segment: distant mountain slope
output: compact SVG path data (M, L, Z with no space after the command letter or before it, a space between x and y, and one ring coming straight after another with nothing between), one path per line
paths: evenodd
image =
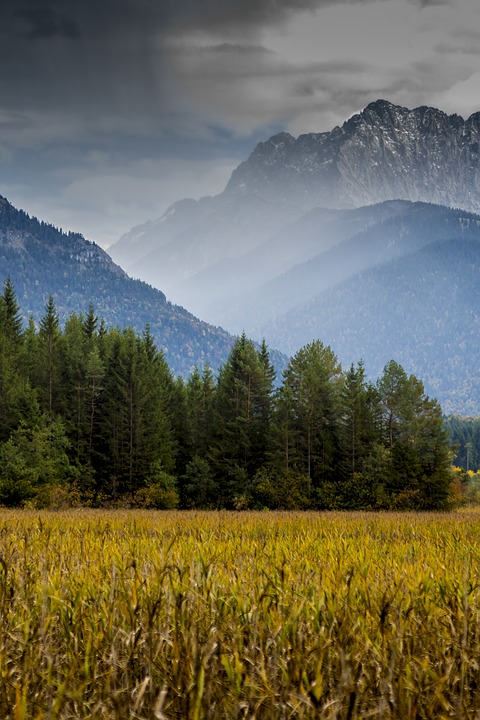
M206 271L193 278L189 286L191 293L184 291L188 301L201 316L236 333L243 329L255 335L266 322L313 297L323 290L365 269L415 251L428 243L442 239L470 237L480 239L480 216L468 212L425 203L413 203L406 201L390 201L354 210L332 211L314 210L290 225L288 229L297 257L302 261L288 268L285 246L285 230L239 260L228 270L224 268L224 288L216 288L220 301L202 302L201 290L214 281ZM268 266L265 283L261 284L262 253L266 263L268 254L272 259ZM308 217L309 225L307 230L304 222ZM278 271L287 265L285 272ZM296 232L299 239L294 243Z
M230 272L235 262L285 230L285 243L290 245L291 266L303 261L305 257L293 256L297 237L286 228L314 208L347 209L398 199L434 203L480 213L480 112L465 120L456 114L450 116L435 108L421 107L411 110L380 99L329 132L304 134L297 138L282 132L257 145L248 159L235 169L223 193L212 198L176 203L158 221L136 228L108 250L128 271L165 291L172 300L184 304L199 291L208 293L206 300L210 305L220 301L225 284L223 272ZM245 272L239 266L235 282L240 285ZM259 268L267 269L269 260L264 258ZM201 272L208 282L195 278ZM204 309L192 306L196 313Z
M319 337L334 348L345 365L363 357L369 375L376 377L389 359L394 358L424 381L428 392L440 400L444 412L480 416L480 286L478 274L480 266L480 240L455 238L432 243L411 254L359 273L325 290L313 299L263 327L266 340L288 354L313 337Z
M63 319L73 311L77 313L87 311L91 299L97 313L109 324L118 326L131 325L140 332L149 324L158 346L163 350L170 366L175 373L188 374L195 364L201 366L208 362L214 368L225 361L233 343L232 337L222 330L199 320L184 309L167 302L164 294L140 281L131 279L102 249L79 234L67 234L16 209L4 198L0 196L0 284L9 276L14 284L20 304L25 315L32 313L37 322L44 311L44 306L49 294L53 295L57 309Z
M225 298L217 313L211 312L207 316L211 320L233 330L239 325L255 336L267 322L314 297L324 290L364 270L417 251L424 246L439 240L456 238L480 240L480 216L463 211L425 203L411 203L404 201L394 201L369 207L369 226L307 261L299 264L260 287L248 297L244 297L239 311L238 299L230 304ZM346 229L354 224L349 221L359 214L360 210L341 211Z
M115 261L125 268L129 268L137 260L145 256L166 244L177 236L198 224L211 212L214 206L214 198L207 197L197 202L192 199L181 200L171 205L168 209L159 219L134 227L119 239L109 250L113 252Z
M173 206L162 219L161 239L158 243L158 224L153 232L157 238L156 248L135 262L128 265L129 272L164 290L168 297L182 297L178 287L186 283L199 272L216 264L221 259L236 260L256 247L262 238L269 237L299 216L302 212L293 206L266 201L254 195L235 198L218 197L202 199L194 210L189 208L190 219L195 218L186 229L176 232L176 228L187 224L186 218L177 218L183 206ZM152 231L144 235L143 243L153 244ZM117 258L114 245L112 251Z
M186 304L205 318L221 318L220 324L224 323L228 326L244 328L249 325L253 315L260 314L266 319L269 315L270 304L263 306L260 297L262 287L278 280L281 285L287 272L335 246L359 232L410 208L410 204L403 201L393 201L353 210L334 210L315 208L282 227L280 231L249 252L235 259L226 259L208 267L185 281L178 289L179 294L186 299ZM280 293L285 299L286 295L281 288ZM213 287L214 295L211 300Z

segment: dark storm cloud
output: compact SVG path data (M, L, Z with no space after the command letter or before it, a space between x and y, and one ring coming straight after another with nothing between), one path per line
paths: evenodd
M452 4L452 0L411 0L416 4L423 8L437 7L442 6L447 6Z
M51 38L57 36L69 38L75 38L79 37L80 31L78 23L73 19L59 13L54 9L46 7L30 7L16 10L14 14L18 18L25 21L26 27L24 33L27 39Z
M371 4L372 0L202 0L156 0L102 0L78 2L78 0L2 0L1 16L8 26L9 16L18 18L29 24L29 29L21 28L19 32L31 38L62 36L74 38L81 32L87 32L93 36L107 34L113 36L122 30L130 34L142 34L148 36L153 33L162 35L190 30L224 34L234 28L243 28L253 32L266 25L280 24L291 15L306 10L314 11L340 4L356 6ZM452 0L405 0L425 8L449 4ZM375 0L380 3L387 0Z
M456 78L471 84L462 93L476 96L468 74L476 63L475 40L464 35L479 26L476 16L469 22L476 0L0 0L0 191L45 218L98 239L128 230L130 226L159 214L169 202L189 194L195 196L221 191L232 169L264 138L284 128L294 134L329 129L380 96L405 105L434 103ZM462 3L469 8L466 21L460 22Z
M196 0L171 0L164 5L164 17L168 22L171 30L176 27L185 29L190 28L206 31L213 34L217 32L223 33L234 28L248 28L252 31L259 27L280 23L293 14L303 11L315 11L334 6L343 5L359 6L371 4L373 2L386 2L387 0L232 0L206 0L200 3ZM453 0L404 0L424 8L450 4Z

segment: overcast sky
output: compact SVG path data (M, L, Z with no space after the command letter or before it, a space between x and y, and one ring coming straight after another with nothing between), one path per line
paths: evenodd
M248 156L256 143L283 129L295 134L329 130L379 97L410 108L428 104L465 117L480 109L480 2L472 0L218 0L0 0L0 194L28 212L68 230L76 230L105 246L135 225L160 216L173 200L220 193L237 164Z

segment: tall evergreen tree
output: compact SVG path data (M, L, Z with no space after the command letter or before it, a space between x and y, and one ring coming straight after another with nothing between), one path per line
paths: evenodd
M231 505L234 497L240 497L246 493L248 483L266 458L265 409L268 405L271 390L266 378L265 366L253 343L243 334L235 343L227 361L219 372L215 408L215 416L210 459L218 478L224 483L222 489L224 502Z
M88 450L89 424L89 411L87 395L86 363L87 353L83 328L83 320L81 315L71 314L66 323L59 347L59 362L61 370L61 398L58 404L65 426L71 441L71 451L79 465L84 467L90 465L90 454Z
M312 489L320 490L322 484L331 480L334 475L338 448L337 426L338 412L338 395L341 376L341 369L337 359L330 347L326 347L318 340L300 349L290 361L284 373L283 383L277 395L275 419L275 441L278 452L278 458L283 458L282 464L304 475L307 481L307 495L312 497Z
M212 369L206 364L201 374L196 366L187 381L185 387L186 395L185 399L186 405L188 432L187 443L191 457L198 456L204 458L206 457L211 439L214 418L216 389Z
M0 314L3 330L3 341L7 340L12 346L19 346L22 340L23 332L23 327L21 311L17 298L15 290L10 278L7 278L4 285L4 289L0 304Z
M359 361L356 367L352 364L345 373L340 392L340 405L339 428L341 448L341 457L340 466L342 474L346 476L363 471L363 461L368 454L372 444L380 440L381 426L381 419L380 396L376 387L367 381L363 363Z
M94 449L98 453L100 477L113 494L125 492L132 494L145 483L152 470L159 462L166 473L174 469L175 445L168 414L165 409L168 399L164 394L170 383L165 377L166 365L162 355L156 351L148 334L142 338L137 338L131 329L126 329L122 332L112 330L109 334L102 393L97 405L98 441Z
M4 292L0 299L0 442L7 440L11 434L21 422L26 420L37 411L37 404L36 395L30 384L24 359L24 352L23 348L24 340L20 309L17 302L15 291L11 282L7 280L4 287Z
M443 425L441 409L437 401L425 396L423 384L414 375L407 376L403 368L394 361L390 361L386 366L382 375L377 384L382 401L386 444L389 454L388 487L394 506L430 509L448 507L451 476L450 469L452 457L447 433Z
M58 347L61 334L59 316L55 306L53 296L50 295L45 307L45 312L40 321L40 331L39 335L40 343L40 350L42 354L40 370L43 379L42 386L42 393L45 403L46 408L51 415L54 409L55 392L59 374L58 361Z
M271 361L269 351L265 340L263 338L258 355L262 371L261 378L260 405L261 425L260 430L261 436L260 441L264 449L262 461L266 460L269 452L271 435L271 428L273 417L273 405L275 388L276 372L274 367Z
M372 454L376 456L375 444L381 442L380 400L378 392L372 384L367 382L363 363L359 361L356 366L352 365L344 374L339 397L340 402L339 409L338 427L340 448L338 467L341 480L339 491L341 505L345 507L374 507L376 500L376 483L370 472Z
M90 302L88 312L86 316L83 321L83 331L86 337L90 340L93 338L97 330L98 324L98 318L95 313L93 302Z

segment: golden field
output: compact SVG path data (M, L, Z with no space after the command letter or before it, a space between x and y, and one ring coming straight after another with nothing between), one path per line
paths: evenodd
M328 718L470 719L480 717L480 511L466 511L447 514L303 513L234 513L71 510L64 512L12 511L0 511L0 717L9 720L82 718L159 720Z

